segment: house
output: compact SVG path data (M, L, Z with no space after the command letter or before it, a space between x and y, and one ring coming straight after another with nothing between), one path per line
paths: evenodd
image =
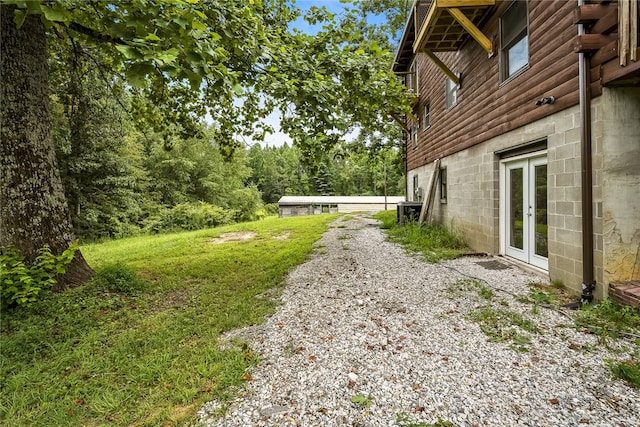
M286 217L304 215L311 215L323 213L375 212L383 210L395 210L398 203L404 200L404 196L295 196L282 196L278 203L279 207L279 217Z
M434 221L463 230L473 250L503 255L547 275L588 300L607 298L610 285L640 279L640 64L638 44L638 2L634 0L605 1L575 0L432 0L415 2L396 53L393 70L415 94L414 113L407 116L405 144L408 200L418 200L424 194L439 159L435 196L431 208Z

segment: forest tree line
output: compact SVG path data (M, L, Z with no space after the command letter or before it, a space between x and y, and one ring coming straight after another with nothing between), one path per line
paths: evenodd
M76 67L70 74L67 69L52 67L50 86L55 146L61 175L74 227L79 237L92 240L179 229L192 229L256 219L276 212L273 205L284 195L384 195L397 195L403 193L402 164L397 149L385 147L371 152L356 141L339 146L317 159L304 158L300 150L285 143L279 146L248 145L234 150L232 154L225 154L214 133L205 129L203 134L187 138L148 129L141 131L126 110L130 99L125 90L107 87L98 69L87 61L81 63L76 59Z
M273 129L263 120L274 112L279 115L279 128L292 139L304 167L285 180L302 187L305 194L368 194L392 190L397 174L382 154L401 139L397 121L411 110L412 95L391 71L394 42L411 6L408 0L352 0L339 15L330 13L326 8L313 6L304 11L304 20L319 30L312 35L294 27L303 12L286 0L235 2L137 0L49 1L4 0L0 6L1 53L0 57L1 131L0 160L0 248L15 250L27 266L33 264L44 249L59 257L78 240L131 235L139 232L201 227L248 219L264 214L264 198L271 203L277 195L274 186L285 192L294 190L280 182L275 185L251 167L251 153L244 141L259 141ZM84 284L94 272L78 249L57 282L57 290ZM363 163L362 149L374 148L370 165ZM367 16L384 16L384 22L371 25ZM372 176L361 179L363 166ZM357 140L346 142L355 131Z

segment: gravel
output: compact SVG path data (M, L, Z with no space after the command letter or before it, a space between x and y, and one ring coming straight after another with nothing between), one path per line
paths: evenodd
M237 338L246 341L261 360L235 402L208 402L199 412L202 426L425 426L443 420L459 426L640 426L640 391L612 378L604 359L626 360L636 344L622 340L603 345L597 337L575 329L564 314L518 301L516 297L529 294L529 283L545 281L541 277L512 266L498 270L484 268L479 262L494 261L506 265L499 257L466 257L431 265L387 240L375 221L362 216L339 218L317 243L313 257L290 273L281 296L282 306L263 324L239 330L225 337L232 343ZM502 327L502 334L492 338L482 331L480 322L470 319L482 306L491 312L518 313L536 326L526 330L512 323ZM464 280L470 276L478 278L494 295L485 300L476 286Z

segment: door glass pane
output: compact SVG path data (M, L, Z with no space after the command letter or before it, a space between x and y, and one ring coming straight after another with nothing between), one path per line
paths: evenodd
M535 254L545 257L548 257L548 243L547 232L548 228L547 223L547 165L539 165L535 167L535 200Z
M510 240L509 246L520 249L523 249L523 229L524 225L523 220L523 168L518 168L516 169L510 169L509 183L510 185L510 210L509 214Z

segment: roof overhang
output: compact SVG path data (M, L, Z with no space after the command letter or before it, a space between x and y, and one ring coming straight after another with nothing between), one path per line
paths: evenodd
M432 0L429 7L426 17L418 30L413 46L413 53L425 50L433 52L444 52L457 51L469 36L475 39L489 55L493 54L493 44L477 27L484 16L488 8L495 5L495 0Z
M496 0L416 0L414 3L397 50L393 67L393 71L400 74L408 70L415 54L419 52L425 52L447 76L458 84L458 80L454 73L450 70L435 56L434 52L449 52L459 50L463 43L470 37L476 40L489 55L493 55L493 43L478 28L489 8L495 5Z

